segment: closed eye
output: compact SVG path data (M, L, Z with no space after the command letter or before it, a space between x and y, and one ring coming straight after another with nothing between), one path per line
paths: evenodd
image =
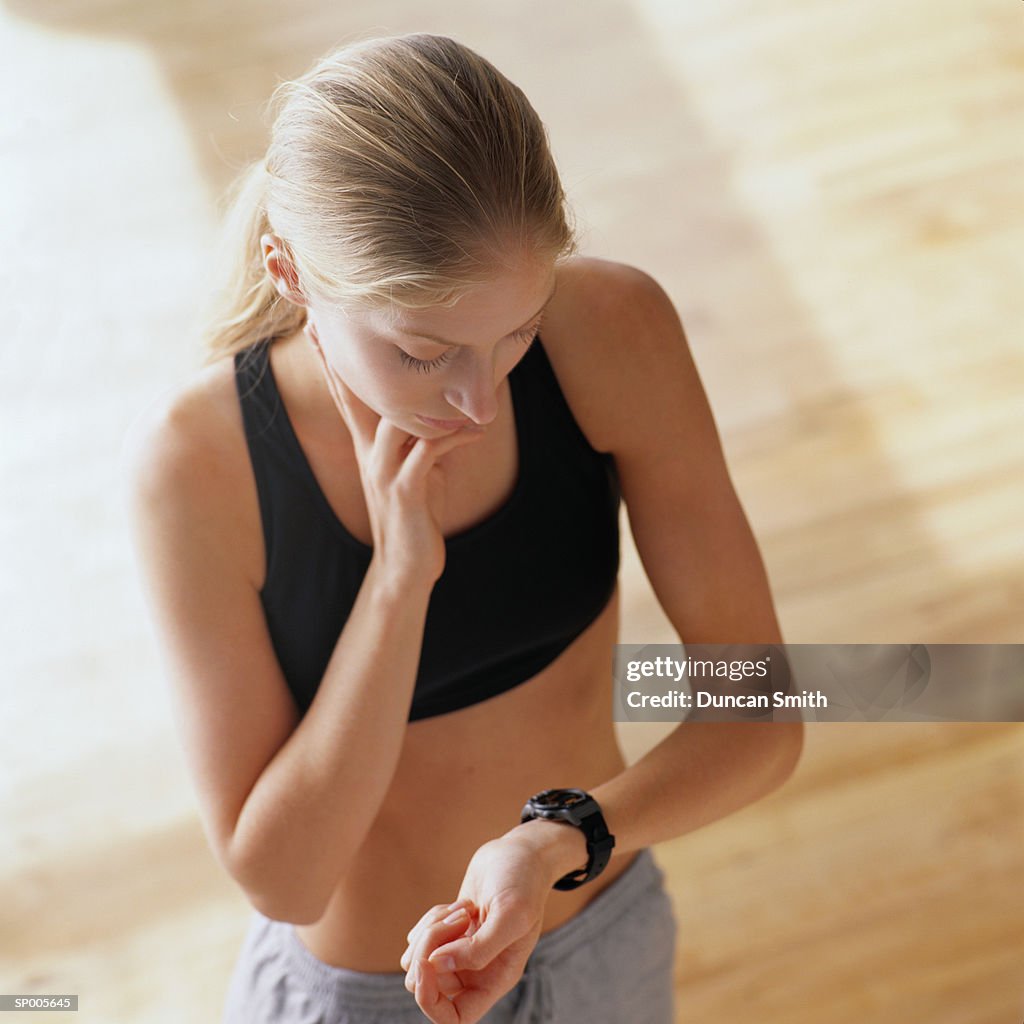
M434 359L426 360L418 359L410 355L402 349L398 348L399 358L404 365L422 373L430 373L448 361L455 349L450 349ZM539 318L534 324L515 333L513 337L522 343L528 345L534 341L542 324Z
M398 348L399 357L403 364L417 370L419 372L430 372L438 367L448 360L453 350L449 350L441 355L431 360L421 360L413 357L400 348Z

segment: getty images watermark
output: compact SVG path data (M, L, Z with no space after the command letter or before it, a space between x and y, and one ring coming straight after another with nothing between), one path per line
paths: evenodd
M1024 721L1024 645L912 644L735 644L641 645L621 644L616 647L614 667L614 716L617 721L788 721Z

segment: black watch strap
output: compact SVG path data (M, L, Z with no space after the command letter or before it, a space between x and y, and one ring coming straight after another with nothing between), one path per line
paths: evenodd
M597 877L607 866L616 840L609 831L601 810L596 800L583 790L575 789L550 789L534 795L525 805L521 814L521 823L538 818L563 822L578 828L583 832L586 839L588 859L585 867L569 873L554 883L553 888L564 891L574 889Z

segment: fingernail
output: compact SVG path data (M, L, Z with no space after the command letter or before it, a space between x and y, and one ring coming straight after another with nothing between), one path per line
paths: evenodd
M444 971L453 972L456 968L455 959L451 956L445 956L431 961L436 967Z
M462 918L468 916L468 912L465 908L461 908L448 915L443 921L444 924L452 924Z

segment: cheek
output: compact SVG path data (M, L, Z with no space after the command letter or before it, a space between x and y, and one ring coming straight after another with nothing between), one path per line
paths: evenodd
M429 393L430 383L425 377L419 376L389 358L385 348L375 346L369 350L346 345L340 350L328 351L328 358L338 374L361 401L380 415L393 419L402 416L408 418L410 410L417 413L423 405L423 396Z

